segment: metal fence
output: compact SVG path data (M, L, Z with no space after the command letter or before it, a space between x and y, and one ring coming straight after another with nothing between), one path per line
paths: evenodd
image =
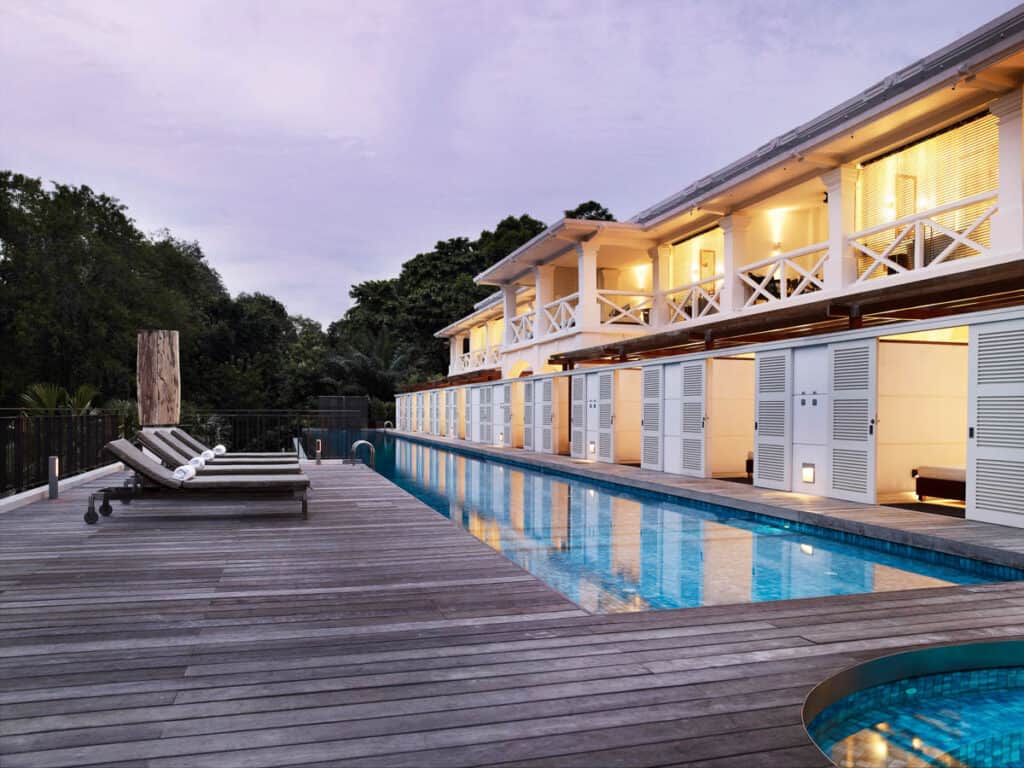
M102 448L108 442L120 436L121 420L119 414L106 413L94 415L26 415L0 416L0 497L45 484L48 479L48 457L58 456L60 476L66 477L92 469L110 462L102 454Z
M207 445L223 444L232 452L268 451L295 452L296 439L300 440L308 452L310 448L307 444L309 435L324 430L333 430L361 421L365 424L365 411L359 413L348 410L286 411L225 411L193 412L182 417L181 427Z

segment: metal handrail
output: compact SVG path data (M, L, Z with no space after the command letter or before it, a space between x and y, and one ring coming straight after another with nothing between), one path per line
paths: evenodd
M386 431L390 425L390 428L394 429L394 424L389 420L385 420L384 424L383 425L383 429Z
M358 447L362 445L368 446L370 450L370 464L371 468L375 469L375 448L373 444L366 440L357 440L352 445L350 451L350 462L355 463Z

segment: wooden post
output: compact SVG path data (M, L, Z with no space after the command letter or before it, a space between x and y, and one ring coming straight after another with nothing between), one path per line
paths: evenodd
M138 332L137 361L137 392L140 426L165 426L178 424L180 418L181 385L179 357L179 331L163 330L149 330Z

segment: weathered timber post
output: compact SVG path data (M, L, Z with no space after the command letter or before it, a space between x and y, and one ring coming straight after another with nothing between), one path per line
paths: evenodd
M178 331L166 330L147 330L138 332L137 357L137 392L140 426L165 426L178 424L180 417L181 387Z

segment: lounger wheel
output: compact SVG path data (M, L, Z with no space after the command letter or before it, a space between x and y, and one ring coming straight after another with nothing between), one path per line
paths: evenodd
M96 523L99 518L95 510L90 507L84 515L84 520L86 523L91 525Z
M104 499L99 509L100 514L106 517L112 515L112 507L107 499Z

